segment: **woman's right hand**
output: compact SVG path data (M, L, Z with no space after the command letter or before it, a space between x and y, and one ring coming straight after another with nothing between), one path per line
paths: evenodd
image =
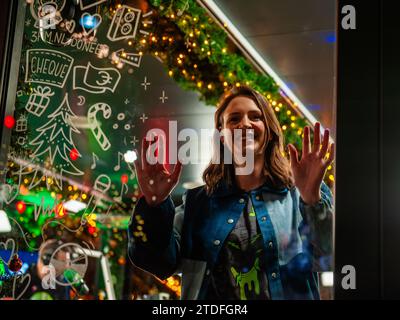
M134 163L135 168L139 185L142 192L148 205L152 206L156 206L163 202L168 197L179 181L182 169L182 164L179 160L175 166L173 172L171 173L166 169L164 164L158 162L154 164L148 163L146 156L148 153L151 142L143 138L141 149L141 157L138 156ZM157 152L159 152L160 142L157 138ZM166 148L164 143L161 143L162 148Z

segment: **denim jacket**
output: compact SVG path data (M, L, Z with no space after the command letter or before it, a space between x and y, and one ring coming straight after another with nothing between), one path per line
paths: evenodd
M232 230L243 211L248 198L251 197L260 230L262 234L266 259L267 276L271 299L319 299L319 294L317 272L330 270L329 263L332 251L332 238L333 204L331 192L325 184L321 185L321 200L313 206L305 204L296 188L278 190L270 188L267 184L249 192L245 192L233 187L229 189L223 182L209 197L203 186L188 190L183 196L183 204L176 208L170 197L156 207L149 206L143 197L139 199L130 222L128 230L129 241L128 252L130 259L136 266L149 272L162 279L177 273L182 273L182 290L181 299L204 299L209 283L210 275L217 260L219 252L227 236Z

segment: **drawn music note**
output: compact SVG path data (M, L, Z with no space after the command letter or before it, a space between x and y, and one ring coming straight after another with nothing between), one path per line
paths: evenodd
M122 183L121 188L120 195L116 198L114 199L117 201L122 201L122 196L128 192L128 187L126 183Z
M96 161L100 159L99 158L94 152L92 152L92 156L93 162L91 166L91 168L92 170L96 168Z
M114 171L119 171L121 167L120 159L122 158L123 160L124 156L121 152L118 152L118 163L115 167L114 165Z
M131 173L130 178L131 179L133 180L135 178L136 174L136 173L133 167L128 163L127 162L128 169L129 169Z

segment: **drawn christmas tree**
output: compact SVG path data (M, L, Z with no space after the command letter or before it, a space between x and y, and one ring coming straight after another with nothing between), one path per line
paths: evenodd
M62 177L64 173L72 175L81 175L84 173L77 168L72 161L77 159L80 155L75 146L72 136L72 132L77 133L81 133L75 126L72 121L76 116L71 109L68 102L68 94L66 94L60 106L52 113L48 115L49 121L39 128L35 129L40 134L32 140L29 144L36 148L30 156L33 162L38 163L39 168L35 169L34 174L30 188L38 184L40 181L35 183L35 179L41 170L42 177L46 177L46 181L49 181L48 177L51 176L51 180L54 180L60 189L62 188ZM41 168L48 168L43 170Z

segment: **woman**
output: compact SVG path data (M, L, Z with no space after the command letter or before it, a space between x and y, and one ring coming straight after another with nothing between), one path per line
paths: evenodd
M182 167L179 161L171 174L161 164L149 165L145 157L150 142L143 141L141 161L135 163L139 184L144 196L137 203L129 228L129 253L133 264L161 278L166 278L177 272L182 272L182 299L319 299L319 294L316 273L321 267L321 262L331 255L333 206L331 193L322 181L327 168L333 160L334 154L333 144L329 147L329 131L325 130L321 142L320 123L314 124L314 144L310 147L310 128L305 126L301 160L294 145L289 145L290 163L283 155L283 135L278 121L271 107L262 95L247 86L233 89L224 96L215 113L215 127L222 132L220 154L225 149L230 150L234 161L224 164L225 158L221 158L221 163L211 163L203 174L204 186L188 190L183 197L183 204L176 208L169 195L178 182ZM251 153L252 169L249 174L238 174L238 170L246 165L239 156Z

